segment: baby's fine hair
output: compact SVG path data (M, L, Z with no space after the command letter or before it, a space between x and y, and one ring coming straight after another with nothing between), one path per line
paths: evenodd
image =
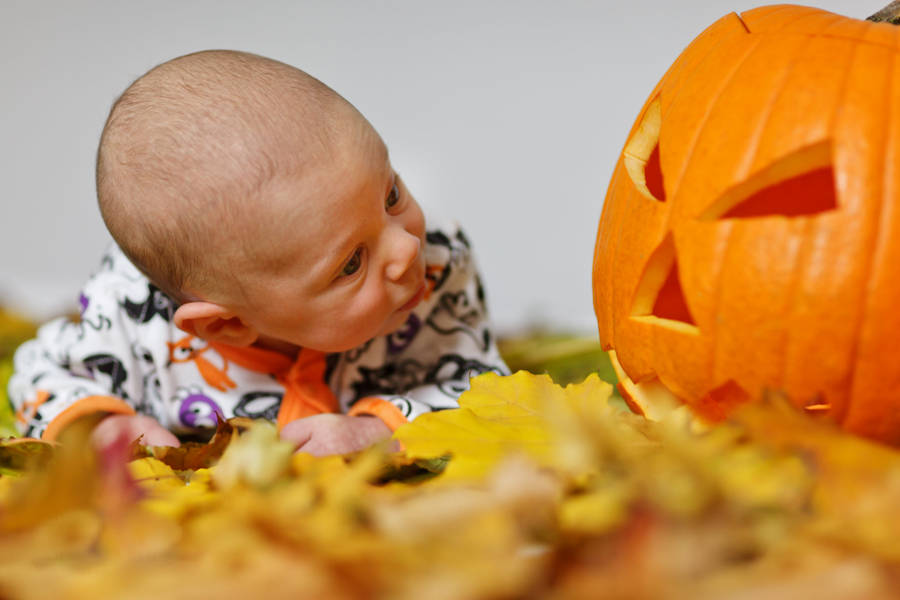
M352 106L327 86L300 70L281 62L244 52L217 50L186 55L156 66L131 84L113 105L102 133L97 156L96 175L99 209L112 236L132 262L158 286L179 301L187 301L190 290L210 290L235 276L228 263L235 253L251 251L250 236L254 235L252 206L276 174L292 173L325 159L333 149L333 141L353 115L365 122Z

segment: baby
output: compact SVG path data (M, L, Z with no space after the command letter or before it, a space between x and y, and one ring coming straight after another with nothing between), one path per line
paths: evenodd
M206 51L177 58L153 69L133 83L114 104L101 137L97 163L97 191L101 213L115 243L81 293L81 319L51 321L17 351L9 391L23 434L53 440L68 423L87 413L105 413L93 436L98 443L124 434L150 445L179 445L176 435L210 429L221 415L276 420L283 436L303 451L322 455L358 450L389 437L393 429L422 413L452 407L472 376L488 371L507 372L486 322L484 297L465 235L456 227L426 229L423 213L391 165L385 145L374 129L352 105L318 80L291 66L255 55L231 51Z

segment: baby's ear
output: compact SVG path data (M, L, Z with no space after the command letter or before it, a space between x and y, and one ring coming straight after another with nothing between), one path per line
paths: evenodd
M177 308L173 316L173 320L176 326L187 333L212 342L222 343L234 346L247 346L256 341L258 334L255 330L232 312L218 304L198 301L184 303Z

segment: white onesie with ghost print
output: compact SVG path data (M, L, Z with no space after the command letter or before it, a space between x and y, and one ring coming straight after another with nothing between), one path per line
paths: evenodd
M23 344L14 355L15 372L9 383L9 394L23 435L40 437L50 423L70 407L92 396L114 396L178 434L214 427L217 412L227 418L238 416L275 420L285 389L272 374L252 370L223 357L213 346L178 329L171 321L177 305L133 266L117 246L112 246L103 258L100 268L88 281L80 297L81 319L60 318L42 326L36 338ZM377 337L350 351L326 355L325 381L337 397L340 411L346 412L362 398L379 397L391 403L408 421L425 412L456 407L458 396L467 388L470 377L489 371L507 373L488 325L483 290L466 236L455 226L426 232L427 298L414 309L405 324L391 335Z

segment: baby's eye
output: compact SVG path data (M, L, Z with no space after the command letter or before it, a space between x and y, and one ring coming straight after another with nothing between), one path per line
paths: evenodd
M362 256L362 249L357 249L353 255L344 266L341 272L341 276L348 276L357 272L361 266Z
M400 197L398 188L395 182L389 193L385 199L385 207L387 211L392 208L400 202Z

